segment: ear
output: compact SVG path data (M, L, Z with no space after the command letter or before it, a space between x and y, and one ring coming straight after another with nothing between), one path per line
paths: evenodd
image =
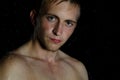
M36 19L35 21L36 17L36 11L34 9L30 11L30 18L31 22L33 25L34 27L35 25L35 23Z

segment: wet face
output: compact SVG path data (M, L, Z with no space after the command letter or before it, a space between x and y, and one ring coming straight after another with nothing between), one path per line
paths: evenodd
M41 23L37 25L39 28L38 35L38 39L41 45L42 42L42 46L43 45L45 49L52 51L55 51L59 49L69 38L73 32L76 27L77 23L77 20L80 14L79 11L79 7L77 6L74 5L76 4L72 4L67 1L65 2L60 2L62 3L55 5L57 4L53 4L46 13L46 14L41 17L41 20L38 19L38 23Z

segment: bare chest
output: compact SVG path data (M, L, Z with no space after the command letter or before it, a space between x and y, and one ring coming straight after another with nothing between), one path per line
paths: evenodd
M39 64L37 63L31 63L28 67L29 72L31 75L30 74L31 79L38 80L80 80L79 76L77 75L79 75L77 71L71 66L63 62L60 63L56 65L51 65L47 63L41 62ZM29 74L26 75L29 76Z

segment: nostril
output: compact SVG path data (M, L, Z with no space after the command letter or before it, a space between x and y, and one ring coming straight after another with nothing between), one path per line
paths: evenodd
M56 35L56 30L54 28L53 33L54 34Z
M54 29L53 32L54 35L59 36L61 35L61 29L58 27Z

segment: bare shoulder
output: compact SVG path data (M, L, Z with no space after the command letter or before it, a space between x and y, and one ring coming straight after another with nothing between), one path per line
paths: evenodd
M84 64L80 61L76 59L71 57L72 56L66 55L63 51L63 55L64 53L66 57L65 56L64 61L74 68L78 73L80 76L81 78L82 76L82 80L88 80L88 75L87 70Z
M16 66L23 66L24 63L25 65L24 59L22 57L15 54L12 54L10 55L6 58L2 60L1 65L2 66L4 67L2 68L8 68L6 69Z
M13 80L17 80L22 79L20 77L24 77L24 75L27 71L27 69L26 64L23 58L19 56L15 55L9 55L9 57L8 57L4 60L3 61L2 63L1 61L0 68L0 80L10 80L8 79ZM19 75L19 78L18 76Z

